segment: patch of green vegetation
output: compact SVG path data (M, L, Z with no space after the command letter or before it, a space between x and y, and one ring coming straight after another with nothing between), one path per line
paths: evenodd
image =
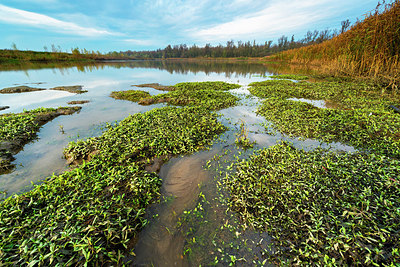
M187 82L179 83L173 86L178 90L220 90L224 91L234 89L242 87L241 86L237 84L232 84L220 81L209 81L205 82Z
M266 230L274 239L277 251L271 260L290 265L389 265L393 266L400 261L400 182L399 178L400 168L400 161L380 155L371 154L347 153L340 154L319 150L309 151L299 150L284 142L269 148L258 151L248 160L238 161L235 165L236 172L225 177L224 183L230 194L230 208L237 212L243 221L257 229Z
M11 197L0 203L0 256L2 263L17 265L72 265L120 263L124 254L139 231L147 222L144 218L145 208L158 197L161 181L155 174L144 171L145 165L157 156L192 152L204 148L212 142L213 138L225 130L224 126L217 121L217 115L204 109L187 107L183 108L166 107L127 117L114 127L110 126L100 137L91 138L86 141L72 142L64 153L75 159L91 156L91 160L59 176L54 176L28 193Z
M21 113L15 114L12 113L0 115L0 174L1 174L10 170L15 166L10 163L14 160L13 155L20 151L26 143L34 139L41 126L51 120L60 115L69 115L81 109L80 107L62 107L58 108L39 108Z
M129 99L129 95L131 91L120 92L121 96L120 99L124 99L138 102L143 105L148 105L156 103L162 103L166 102L171 105L186 106L193 106L202 107L211 110L217 110L235 105L239 98L225 91L240 87L240 85L226 83L224 82L188 82L186 83L179 83L174 86L175 90L168 92L168 93L145 97L138 98L134 100Z
M371 82L348 82L344 81L338 82L317 82L313 83L305 82L294 82L287 80L269 80L261 82L255 82L250 84L249 91L254 95L261 98L303 98L316 100L320 99L325 100L333 104L337 109L363 109L371 111L383 111L390 112L389 105L395 104L400 102L397 94L386 89Z
M338 141L350 144L356 147L361 148L383 154L389 156L400 158L400 115L393 113L388 113L379 111L373 112L366 112L362 110L344 110L324 109L318 108L310 104L301 102L274 98L266 100L258 110L258 113L264 116L268 120L274 123L273 127L281 132L289 134L292 136L302 136L308 138L317 138L327 142Z
M150 94L148 92L140 90L129 90L125 91L113 91L110 96L116 99L120 99L127 100L135 102L137 102L144 98L149 98L150 96Z
M240 130L240 132L237 136L235 140L235 142L236 144L244 149L252 148L253 147L255 142L251 142L249 138L248 137L248 131L245 126L243 121L241 121Z
M201 90L203 89L193 90L186 89L184 90L178 90L169 92L165 94L160 94L152 97L155 101L160 102L166 102L172 105L187 106L200 106L210 110L217 110L235 105L239 98L227 92L215 90Z
M302 80L307 80L310 78L307 76L300 75L288 74L284 74L282 75L273 75L269 77L272 79L282 79L299 80L297 81Z

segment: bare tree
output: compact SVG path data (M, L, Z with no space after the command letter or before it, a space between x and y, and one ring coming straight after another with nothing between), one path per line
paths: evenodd
M341 29L340 33L344 33L350 26L351 23L349 19L342 21L341 24Z

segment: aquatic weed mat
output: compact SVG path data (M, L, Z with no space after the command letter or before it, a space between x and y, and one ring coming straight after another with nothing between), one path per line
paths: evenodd
M217 135L224 131L225 127L218 122L217 115L203 109L166 107L141 114L135 114L123 120L117 125L108 129L102 136L84 141L72 142L66 150L67 154L76 159L86 158L91 153L91 160L64 174L52 177L27 193L10 197L0 203L0 263L6 265L79 265L88 264L93 265L121 263L122 259L138 232L148 222L144 218L145 208L159 197L160 179L157 175L144 171L144 165L156 156L192 152L207 147ZM92 154L94 148L97 152Z
M321 109L307 103L276 98L271 98L264 101L257 111L269 121L273 123L273 128L291 136L300 136L308 138L316 138L327 142L338 141L352 145L354 147L393 157L400 159L400 117L398 114L379 111L371 112L359 109L349 110Z
M218 82L193 82L179 83L173 86L174 90L167 93L151 96L146 92L138 90L133 90L113 92L111 96L115 98L137 102L142 105L149 105L157 103L163 103L165 102L171 105L186 106L198 106L212 110L217 110L235 105L239 99L238 97L234 96L227 91L231 89L235 89L240 87L240 85L222 82L216 81Z
M80 110L82 107L61 107L59 108L38 108L30 111L24 110L24 112L15 114L11 113L0 115L0 174L10 171L15 167L11 162L15 159L13 156L21 150L26 143L36 138L38 132L42 125L60 115L69 115Z
M113 91L110 96L113 98L118 99L127 100L131 101L136 102L140 101L141 99L150 97L150 95L148 92L140 90L129 90L125 91Z
M329 81L311 82L303 81L295 82L288 80L267 80L260 82L254 82L250 84L249 91L254 95L261 98L279 98L283 99L290 98L302 98L314 100L325 100L329 106L339 109L361 109L372 112L376 111L392 113L389 105L400 105L400 97L399 92L394 91L369 81Z
M319 149L307 152L295 148L285 141L272 147L258 151L248 160L239 160L235 165L235 172L224 179L224 185L230 193L230 206L232 210L237 211L243 223L267 232L274 238L277 253L275 257L271 254L271 261L288 264L347 265L396 265L400 260L400 161L380 155L354 153L356 154L344 153L337 154Z

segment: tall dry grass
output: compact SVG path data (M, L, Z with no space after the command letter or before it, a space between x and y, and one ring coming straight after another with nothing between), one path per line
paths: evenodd
M323 43L286 51L270 57L270 59L284 61L294 63L320 65L323 70L332 72L338 74L345 74L355 76L365 76L378 78L387 82L393 87L400 87L400 60L399 56L400 50L400 0L395 0L390 3L386 3L378 4L377 8L366 16L364 20L359 22L352 26L350 30L341 34L334 38Z

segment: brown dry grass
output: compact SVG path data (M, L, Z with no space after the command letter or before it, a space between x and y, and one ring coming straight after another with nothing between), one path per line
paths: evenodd
M395 0L389 4L379 4L375 10L366 16L364 20L355 24L351 29L326 42L297 49L286 51L270 57L269 60L280 60L292 63L308 64L321 66L322 70L331 72L337 74L372 77L383 80L396 89L400 82L400 63L399 59L400 47L400 0Z

